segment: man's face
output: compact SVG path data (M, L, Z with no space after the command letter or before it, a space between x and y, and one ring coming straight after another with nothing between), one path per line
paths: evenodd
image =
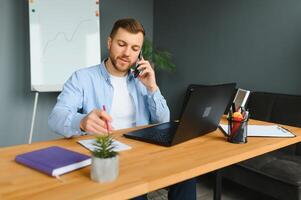
M122 28L119 28L116 33L113 39L109 37L108 42L109 57L115 70L119 72L127 72L131 66L132 66L136 63L139 53L141 50L143 42L144 37L142 33L141 32L134 34L129 32Z

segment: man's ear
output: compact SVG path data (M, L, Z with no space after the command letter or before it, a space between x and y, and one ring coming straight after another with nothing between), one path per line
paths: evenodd
M112 43L112 39L113 38L109 37L108 36L107 45L108 50L110 50Z

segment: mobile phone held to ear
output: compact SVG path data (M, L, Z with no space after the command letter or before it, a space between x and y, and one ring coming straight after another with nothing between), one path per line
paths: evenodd
M137 69L139 68L138 67L141 65L137 63L142 59L142 55L141 50L138 56L138 60L137 58L136 64L134 70L134 76L136 79L139 75L141 71Z

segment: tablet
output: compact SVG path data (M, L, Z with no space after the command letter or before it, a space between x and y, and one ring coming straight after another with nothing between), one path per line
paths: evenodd
M240 109L238 108L245 107L245 105L248 99L250 92L249 90L245 90L240 88L238 89L233 102L235 103L235 110L237 111Z

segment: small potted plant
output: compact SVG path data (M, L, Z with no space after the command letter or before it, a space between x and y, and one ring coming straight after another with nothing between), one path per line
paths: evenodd
M115 150L114 152L113 137L109 134L105 135L103 135L96 137L96 140L94 144L95 148L95 149L92 153L91 177L92 180L98 182L109 182L113 181L118 177L119 173L119 161L118 154Z

